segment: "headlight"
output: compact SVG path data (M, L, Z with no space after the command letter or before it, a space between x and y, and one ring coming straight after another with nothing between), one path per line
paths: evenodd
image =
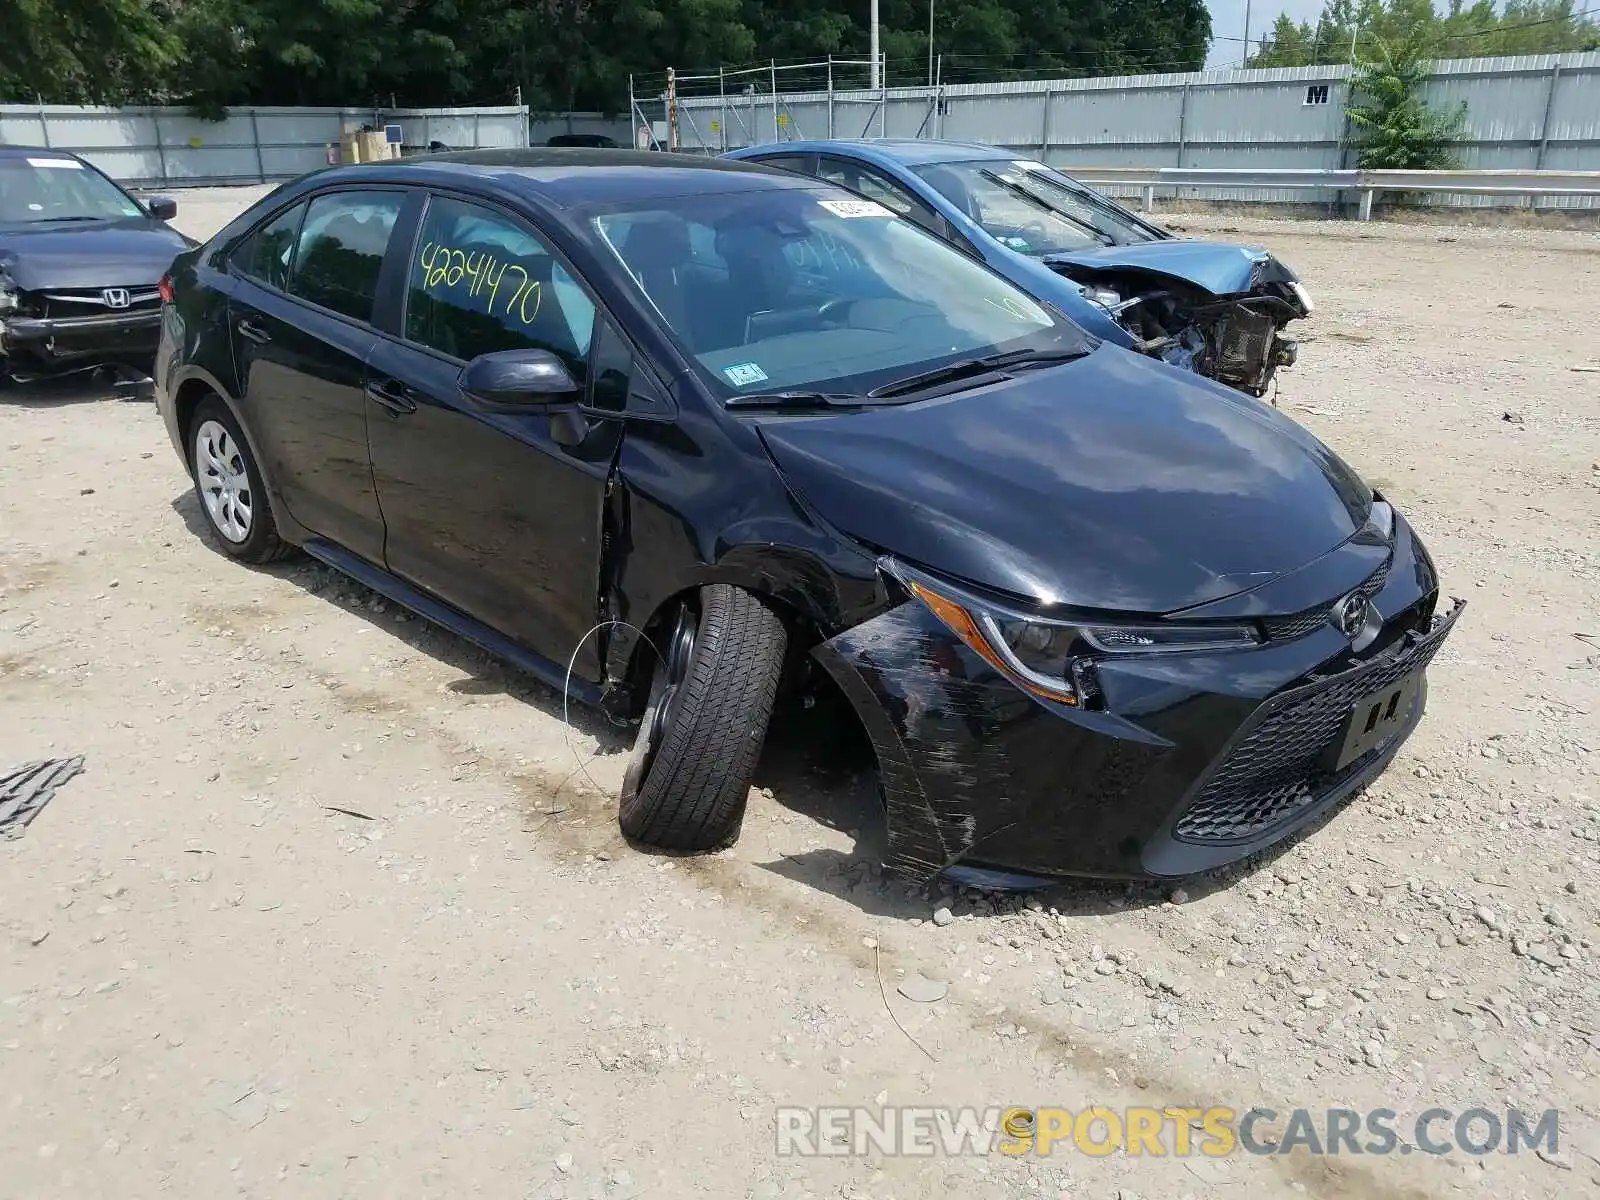
M1095 692L1091 668L1097 659L1115 656L1246 649L1260 644L1259 633L1252 625L1148 622L1108 623L1086 620L1059 620L1015 610L978 596L889 558L879 564L988 664L1029 693L1064 704L1079 705Z
M1314 305L1308 290L1296 280L1289 285L1292 291L1301 305L1305 315L1310 316L1314 310Z
M1122 302L1122 297L1116 290L1103 286L1086 286L1083 290L1084 297L1107 310L1114 310Z

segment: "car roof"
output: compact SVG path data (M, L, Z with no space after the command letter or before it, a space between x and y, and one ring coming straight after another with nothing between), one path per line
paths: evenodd
M980 143L924 139L815 139L779 142L752 148L742 153L796 153L844 151L863 158L895 162L910 166L985 159L992 160L1013 160L1022 156L1017 149Z
M34 147L9 144L0 144L0 158L19 157L57 157L78 160L78 156L68 151L47 147Z
M464 151L333 168L317 173L319 185L366 179L440 185L471 179L499 191L539 198L562 208L583 204L712 192L806 188L816 188L817 182L761 165L706 156L616 149L540 147L524 149Z

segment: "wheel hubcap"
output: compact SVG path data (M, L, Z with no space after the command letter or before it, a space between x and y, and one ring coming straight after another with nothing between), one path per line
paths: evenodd
M679 612L656 666L646 707L624 785L624 796L636 795L647 776L655 756L676 713L676 702L694 652L697 634L697 618L687 607Z
M197 488L209 518L216 530L230 542L241 543L249 538L253 519L253 495L241 451L230 432L218 421L206 421L196 430L194 464Z

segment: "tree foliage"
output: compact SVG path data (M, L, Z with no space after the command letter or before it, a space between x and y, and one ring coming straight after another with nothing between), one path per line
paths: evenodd
M1434 58L1451 58L1552 53L1600 49L1600 23L1571 0L1508 0L1498 9L1493 0L1450 0L1446 11L1436 11L1429 0L1327 0L1316 22L1296 22L1282 13L1245 63L1251 67L1285 67L1352 62L1352 44L1357 58L1378 56L1380 45L1410 44L1430 47Z
M1345 111L1351 123L1350 145L1358 150L1358 166L1364 169L1442 170L1460 165L1452 144L1463 135L1467 108L1465 101L1450 109L1428 104L1421 95L1431 66L1424 43L1409 39L1394 46L1380 43L1374 61L1359 65L1351 79L1352 101Z
M0 101L62 103L108 103L152 94L181 59L183 49L174 29L171 12L145 0L0 0Z
M167 101L193 104L204 111L242 103L346 105L507 102L519 87L533 108L619 110L626 100L628 76L760 62L867 56L870 40L866 0L0 0L0 100L64 102ZM935 4L936 41L955 75L1087 74L1199 68L1210 41L1210 22L1203 0L942 0ZM894 82L920 81L927 67L927 0L881 0L882 44Z

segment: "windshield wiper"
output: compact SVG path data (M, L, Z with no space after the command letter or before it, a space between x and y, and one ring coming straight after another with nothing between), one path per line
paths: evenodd
M735 395L725 401L725 407L730 409L749 408L817 409L861 407L866 401L864 397L858 395L831 393L809 390L784 390L770 392Z
M1023 366L1045 366L1057 364L1083 357L1088 351L1084 349L1062 350L1024 349L957 361L944 366L909 376L872 390L867 395L872 398L900 396L945 383Z
M47 223L59 223L93 221L98 221L105 218L93 216L81 216L62 216L38 218L33 219L30 223L40 224Z
M1079 227L1106 246L1113 246L1117 244L1115 237L1091 222L1073 215L1064 209L1052 204L1042 196L1023 186L989 171L984 171L984 176L997 184L1050 213Z

